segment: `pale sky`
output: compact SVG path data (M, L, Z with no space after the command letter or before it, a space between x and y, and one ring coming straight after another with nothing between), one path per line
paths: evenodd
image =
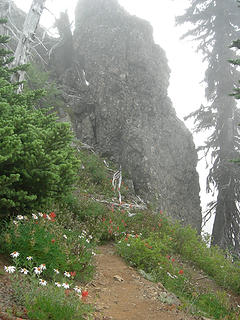
M149 21L153 27L155 41L165 50L171 71L170 84L168 92L177 114L180 119L197 109L200 105L205 103L204 94L204 85L200 83L204 77L205 69L201 59L201 55L195 52L194 44L188 40L179 40L186 27L175 27L175 16L183 13L185 9L189 6L190 0L118 0L121 5L130 13L137 16L145 19ZM74 20L74 12L76 4L78 0L70 0L66 1L56 0L46 0L46 7L58 18L59 12L68 10L70 20ZM206 177L205 162L201 161L198 166L198 170L200 177L202 208L206 209L206 204L211 198L207 197L205 193L205 183ZM40 22L45 27L50 28L54 23L54 17L45 9ZM32 0L13 0L19 8L25 11L29 10ZM203 135L194 136L195 145L199 145L203 139ZM192 124L189 122L184 123L191 129ZM209 233L211 228L211 222L206 229Z

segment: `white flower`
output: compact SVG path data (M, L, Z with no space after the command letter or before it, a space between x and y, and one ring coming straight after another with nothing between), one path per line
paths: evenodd
M5 266L4 267L5 272L10 273L10 274L15 272L16 271L16 267L12 266L7 266L9 267Z
M36 220L38 219L38 216L36 214L32 214L32 218Z
M89 235L89 238L90 240L94 238L93 237L92 235Z
M87 243L91 243L90 242L87 238L86 241Z
M171 275L168 271L167 274L170 278L174 279L178 277L175 275Z
M43 217L43 213L39 212L38 215L41 217Z
M42 264L38 267L42 269L40 270L46 270L46 265L44 264Z
M20 254L19 252L15 251L10 254L13 258L17 258Z
M92 252L92 255L95 256L96 256L96 254L93 250Z
M128 217L132 217L136 215L136 213L128 213Z
M14 220L13 219L13 223L16 225L18 225L18 222Z
M69 279L70 277L71 276L69 272L65 271L64 274L64 276L68 277Z
M69 289L70 288L69 284L65 283L63 283L62 286L63 287L66 289Z
M127 246L130 247L130 244L128 242Z
M62 286L59 282L55 282L55 284L57 287L61 287Z
M25 218L21 215L17 215L17 219L19 220L23 220Z
M47 284L47 282L45 280L41 279L39 279L39 284L42 286L46 286Z
M81 288L77 286L75 286L74 291L77 293L81 294Z
M66 239L67 239L67 237L64 233L63 237Z
M22 268L21 267L20 272L26 275L30 272L25 268Z
M51 220L51 218L47 213L46 218L49 220Z
M42 269L39 267L34 267L34 272L37 276L38 275L42 273Z
M34 258L32 256L28 256L26 259L29 261L30 261Z
M59 274L59 270L58 269L54 269L54 272L57 274Z

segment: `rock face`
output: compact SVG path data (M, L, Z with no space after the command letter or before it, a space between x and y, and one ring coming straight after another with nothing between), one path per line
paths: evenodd
M197 157L191 134L177 117L167 93L169 74L169 70L164 51L153 42L152 29L149 23L129 14L120 6L116 0L79 0L76 10L76 27L74 35L75 56L79 77L74 82L74 86L79 85L79 98L75 99L72 117L77 136L83 141L91 145L95 145L105 156L113 156L123 167L127 171L133 182L135 192L145 199L154 200L158 208L166 210L169 215L195 227L199 230L201 222L198 175L196 171Z
M164 51L153 42L152 29L149 23L129 14L118 4L117 0L79 0L76 10L76 28L72 39L66 16L62 16L63 24L59 23L59 30L61 37L61 42L56 39L47 39L45 46L56 49L51 58L49 67L62 85L65 92L66 110L62 111L62 117L66 119L71 118L72 125L78 138L82 141L94 146L105 156L112 157L125 169L132 181L136 193L146 200L153 201L157 208L164 210L172 217L181 221L185 224L190 224L200 231L201 219L198 175L196 171L197 157L191 134L184 125L177 117L167 93L170 72ZM19 10L15 19L22 25L24 15ZM40 55L47 59L49 55L40 51ZM0 0L0 5L5 4L7 0Z

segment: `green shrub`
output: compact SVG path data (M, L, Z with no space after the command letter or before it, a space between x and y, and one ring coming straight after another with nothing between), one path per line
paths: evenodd
M41 91L30 91L17 94L16 91L17 84L11 84L10 79L14 71L9 68L7 63L12 61L9 57L9 51L1 50L0 67L0 183L1 187L0 192L0 214L1 216L22 214L45 208L50 205L53 201L58 199L66 192L71 189L74 182L79 162L76 159L74 150L71 146L73 137L68 124L57 122L56 116L45 109L36 110L35 104L38 99L44 93ZM0 37L0 43L7 42L7 37ZM22 69L25 67L18 67Z

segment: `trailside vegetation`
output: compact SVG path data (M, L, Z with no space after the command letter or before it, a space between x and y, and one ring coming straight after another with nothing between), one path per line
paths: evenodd
M33 210L40 210L51 204L72 189L77 171L79 162L76 157L74 148L72 146L73 136L68 123L58 122L55 114L46 108L36 109L35 105L40 97L44 94L44 90L29 91L17 93L19 82L11 82L12 75L18 72L18 70L26 70L26 66L19 66L11 69L10 64L13 60L11 51L7 50L5 45L9 40L9 36L1 35L0 38L0 187L0 216L16 215L29 213ZM5 19L1 19L1 24L7 23Z

